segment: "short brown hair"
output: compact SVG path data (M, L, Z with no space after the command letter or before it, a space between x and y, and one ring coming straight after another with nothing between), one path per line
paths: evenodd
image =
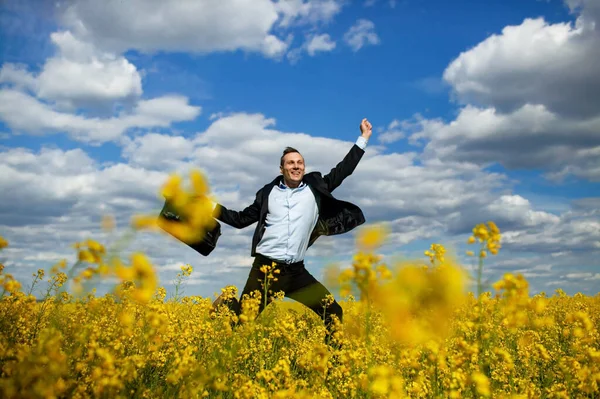
M292 147L286 147L284 150L280 160L280 166L283 167L285 154L286 155L290 153L300 153L299 151Z

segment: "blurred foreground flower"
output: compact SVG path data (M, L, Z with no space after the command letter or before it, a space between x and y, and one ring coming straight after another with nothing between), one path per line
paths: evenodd
M388 227L380 224L381 225L374 225L366 227L360 230L357 236L357 247L362 251L372 251L381 246L389 236L390 232Z
M134 253L131 257L131 266L124 266L121 261L117 259L115 262L115 272L122 282L132 282L135 286L131 293L131 297L135 300L141 303L147 303L152 297L157 289L158 284L158 280L153 266L145 255L141 253Z
M405 344L419 344L424 343L432 339L444 339L449 331L451 318L455 310L464 304L466 297L467 275L461 267L451 262L445 262L434 268L430 268L417 262L398 263L393 279L379 287L374 297L375 304L382 312L390 323L390 330L393 337L398 341Z
M352 290L352 285L356 285L360 293L360 302L368 302L382 281L391 278L391 273L385 264L380 263L382 257L372 254L358 253L353 258L352 268L343 270L339 275L338 280L340 284L340 295L343 297L350 295Z
M103 258L106 253L106 250L104 246L98 242L90 239L86 240L87 241L74 243L73 246L78 252L78 260L83 262L94 263L99 265L103 262Z
M116 226L116 222L114 217L110 215L104 215L101 222L101 226L104 231L113 231Z
M357 247L361 250L353 258L352 268L341 271L338 276L338 281L340 285L340 296L345 297L351 293L353 283L357 287L360 292L360 302L367 302L374 291L376 290L380 280L384 280L391 277L388 269L385 264L380 264L381 256L374 254L373 251L384 243L389 234L389 230L385 226L379 225L374 225L363 228L358 234L357 239ZM329 275L327 279L332 279Z
M209 188L205 178L199 170L191 170L190 175L190 189L184 189L182 178L176 174L171 176L161 189L161 194L169 208L176 214L175 220L169 220L152 215L137 215L132 218L132 226L138 230L157 230L161 228L181 241L188 243L202 239L206 231L214 228L217 223L213 216L214 203L209 196Z

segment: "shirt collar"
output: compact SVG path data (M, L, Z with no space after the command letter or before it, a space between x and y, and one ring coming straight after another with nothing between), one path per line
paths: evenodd
M284 190L288 188L289 188L285 183L283 177L280 179L279 186L278 184L279 188L280 188ZM303 180L297 188L302 188L306 185L304 181Z

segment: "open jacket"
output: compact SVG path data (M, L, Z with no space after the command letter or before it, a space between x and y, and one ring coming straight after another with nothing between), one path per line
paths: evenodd
M364 223L365 219L363 213L359 207L351 203L335 199L331 193L349 176L353 173L364 153L355 143L343 160L324 176L319 172L312 172L305 175L303 181L308 185L315 196L319 212L318 221L310 236L309 247L321 236L329 236L345 233ZM268 211L268 199L271 191L283 178L279 176L259 190L253 203L241 211L230 210L220 204L215 207L213 215L216 219L235 228L244 228L258 222L253 237L252 243L251 256L256 256L256 248L266 229L266 219ZM217 222L216 227L207 233L200 243L186 243L203 255L207 256L214 248L220 235L220 226ZM173 220L178 217L166 203L160 216Z

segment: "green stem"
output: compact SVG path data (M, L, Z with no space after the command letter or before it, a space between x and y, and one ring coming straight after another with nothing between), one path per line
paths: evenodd
M38 280L38 275L36 275L34 281L33 281L29 291L27 295L28 296L30 296L33 291L33 289Z
M483 311L482 306L483 304L481 300L482 288L482 283L483 257L481 253L484 249L484 244L483 242L481 247L479 256L478 279L477 283L478 285L478 294L477 298L479 311L478 313L477 328L477 338L480 350L482 350L483 345L482 338L482 315ZM481 363L483 357L479 356L478 361L481 369Z
M41 322L43 316L45 312L50 294L56 283L56 280L52 280L51 284L50 284L48 289L44 298L44 301L40 307L33 330L31 340L32 343L36 338L38 334L38 328Z
M477 282L478 288L477 293L478 291L478 301L480 297L482 292L482 281L481 283L482 278L483 262L483 257L481 256L481 252L483 249L483 245L479 255L479 259L478 276Z
M268 270L266 274L265 273L264 294L263 300L264 302L264 306L266 309L267 304L267 300L268 284Z

